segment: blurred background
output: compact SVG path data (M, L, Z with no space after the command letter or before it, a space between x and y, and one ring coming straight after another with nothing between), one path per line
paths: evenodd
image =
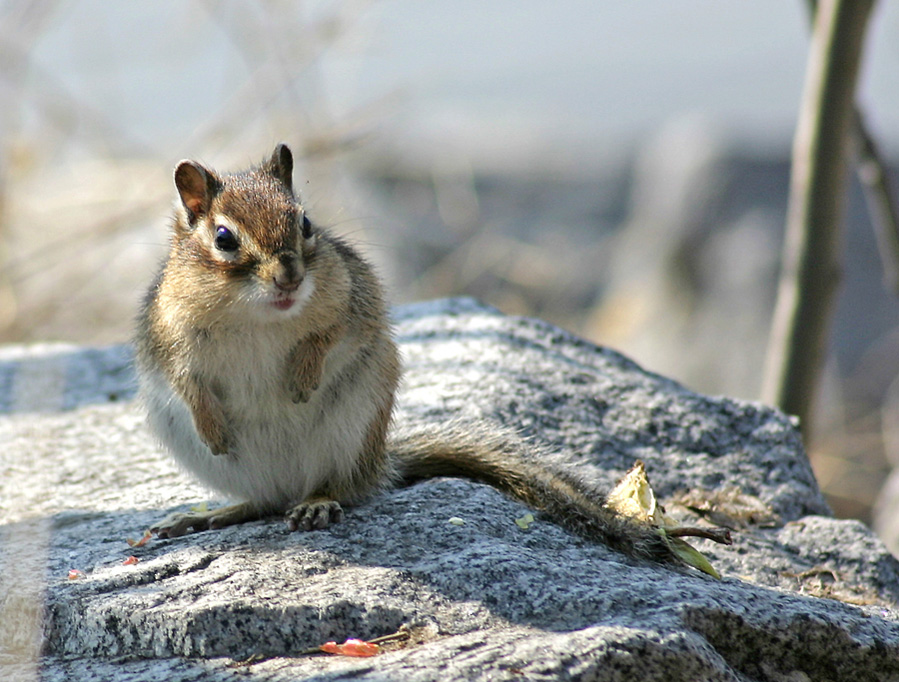
M332 2L178 1L111 3L98 0L1 0L0 10L0 343L58 340L94 345L127 341L138 302L166 248L174 164L186 156L222 169L238 169L265 158L278 141L289 142L298 158L295 180L314 219L351 238L376 262L396 302L470 294L509 313L539 316L622 353L701 392L756 398L774 298L786 204L791 139L802 89L809 30L803 0L682 0L678 3L509 0L383 0ZM819 479L837 514L872 522L872 507L899 449L899 303L884 287L874 236L857 183L852 184L845 237L844 274L811 453ZM899 3L881 2L870 24L858 99L887 158L899 158Z

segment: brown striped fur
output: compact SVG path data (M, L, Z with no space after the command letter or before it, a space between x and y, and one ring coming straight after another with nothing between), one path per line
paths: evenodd
M603 506L603 496L569 475L550 472L540 465L533 448L510 434L451 425L391 430L393 404L401 372L379 280L353 248L309 221L292 187L293 159L287 146L279 145L265 163L241 173L219 174L194 161L182 161L173 174L178 194L170 253L147 296L139 318L136 342L139 376L152 427L179 462L209 486L244 501L225 509L172 515L154 528L165 536L241 522L269 513L285 513L290 528L321 528L342 518L341 503L353 504L395 483L440 475L463 476L488 483L552 517L563 526L638 557L674 561L657 532L624 519Z

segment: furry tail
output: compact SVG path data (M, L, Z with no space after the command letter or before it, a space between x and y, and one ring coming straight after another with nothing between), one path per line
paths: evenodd
M539 450L513 434L456 425L440 425L392 435L388 447L398 466L401 479L407 483L438 476L463 477L488 484L535 509L544 512L559 525L588 539L602 542L633 557L667 563L680 563L659 533L650 527L623 516L604 506L605 496L570 473L552 471L537 464Z

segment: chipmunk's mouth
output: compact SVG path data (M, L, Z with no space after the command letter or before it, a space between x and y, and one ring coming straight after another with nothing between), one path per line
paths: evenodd
M315 290L315 283L312 277L307 277L300 287L288 291L275 289L262 292L256 292L256 302L262 305L257 309L261 312L265 310L269 311L269 316L265 316L264 319L284 319L298 315L309 302ZM271 318L271 314L276 316Z
M295 303L295 299L291 297L279 297L272 301L271 305L277 309L282 311L286 311L290 309Z

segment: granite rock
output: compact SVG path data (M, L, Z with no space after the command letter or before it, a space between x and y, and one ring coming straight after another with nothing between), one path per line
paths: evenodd
M133 547L126 544L164 514L216 499L178 470L147 433L135 395L129 348L18 347L0 352L0 679L21 680L250 680L552 680L899 680L899 564L863 524L833 519L815 481L793 420L761 405L700 395L543 322L503 316L468 299L401 307L395 317L407 368L397 419L483 421L519 431L551 467L567 467L606 490L638 459L644 460L655 490L674 516L699 526L696 509L708 509L738 527L732 547L696 541L724 578L719 581L694 571L639 562L571 534L541 516L525 531L513 522L528 510L485 485L444 477L390 492L347 512L346 521L322 532L292 533L277 519ZM410 635L409 645L368 659L303 655L324 641L384 636L402 630Z

